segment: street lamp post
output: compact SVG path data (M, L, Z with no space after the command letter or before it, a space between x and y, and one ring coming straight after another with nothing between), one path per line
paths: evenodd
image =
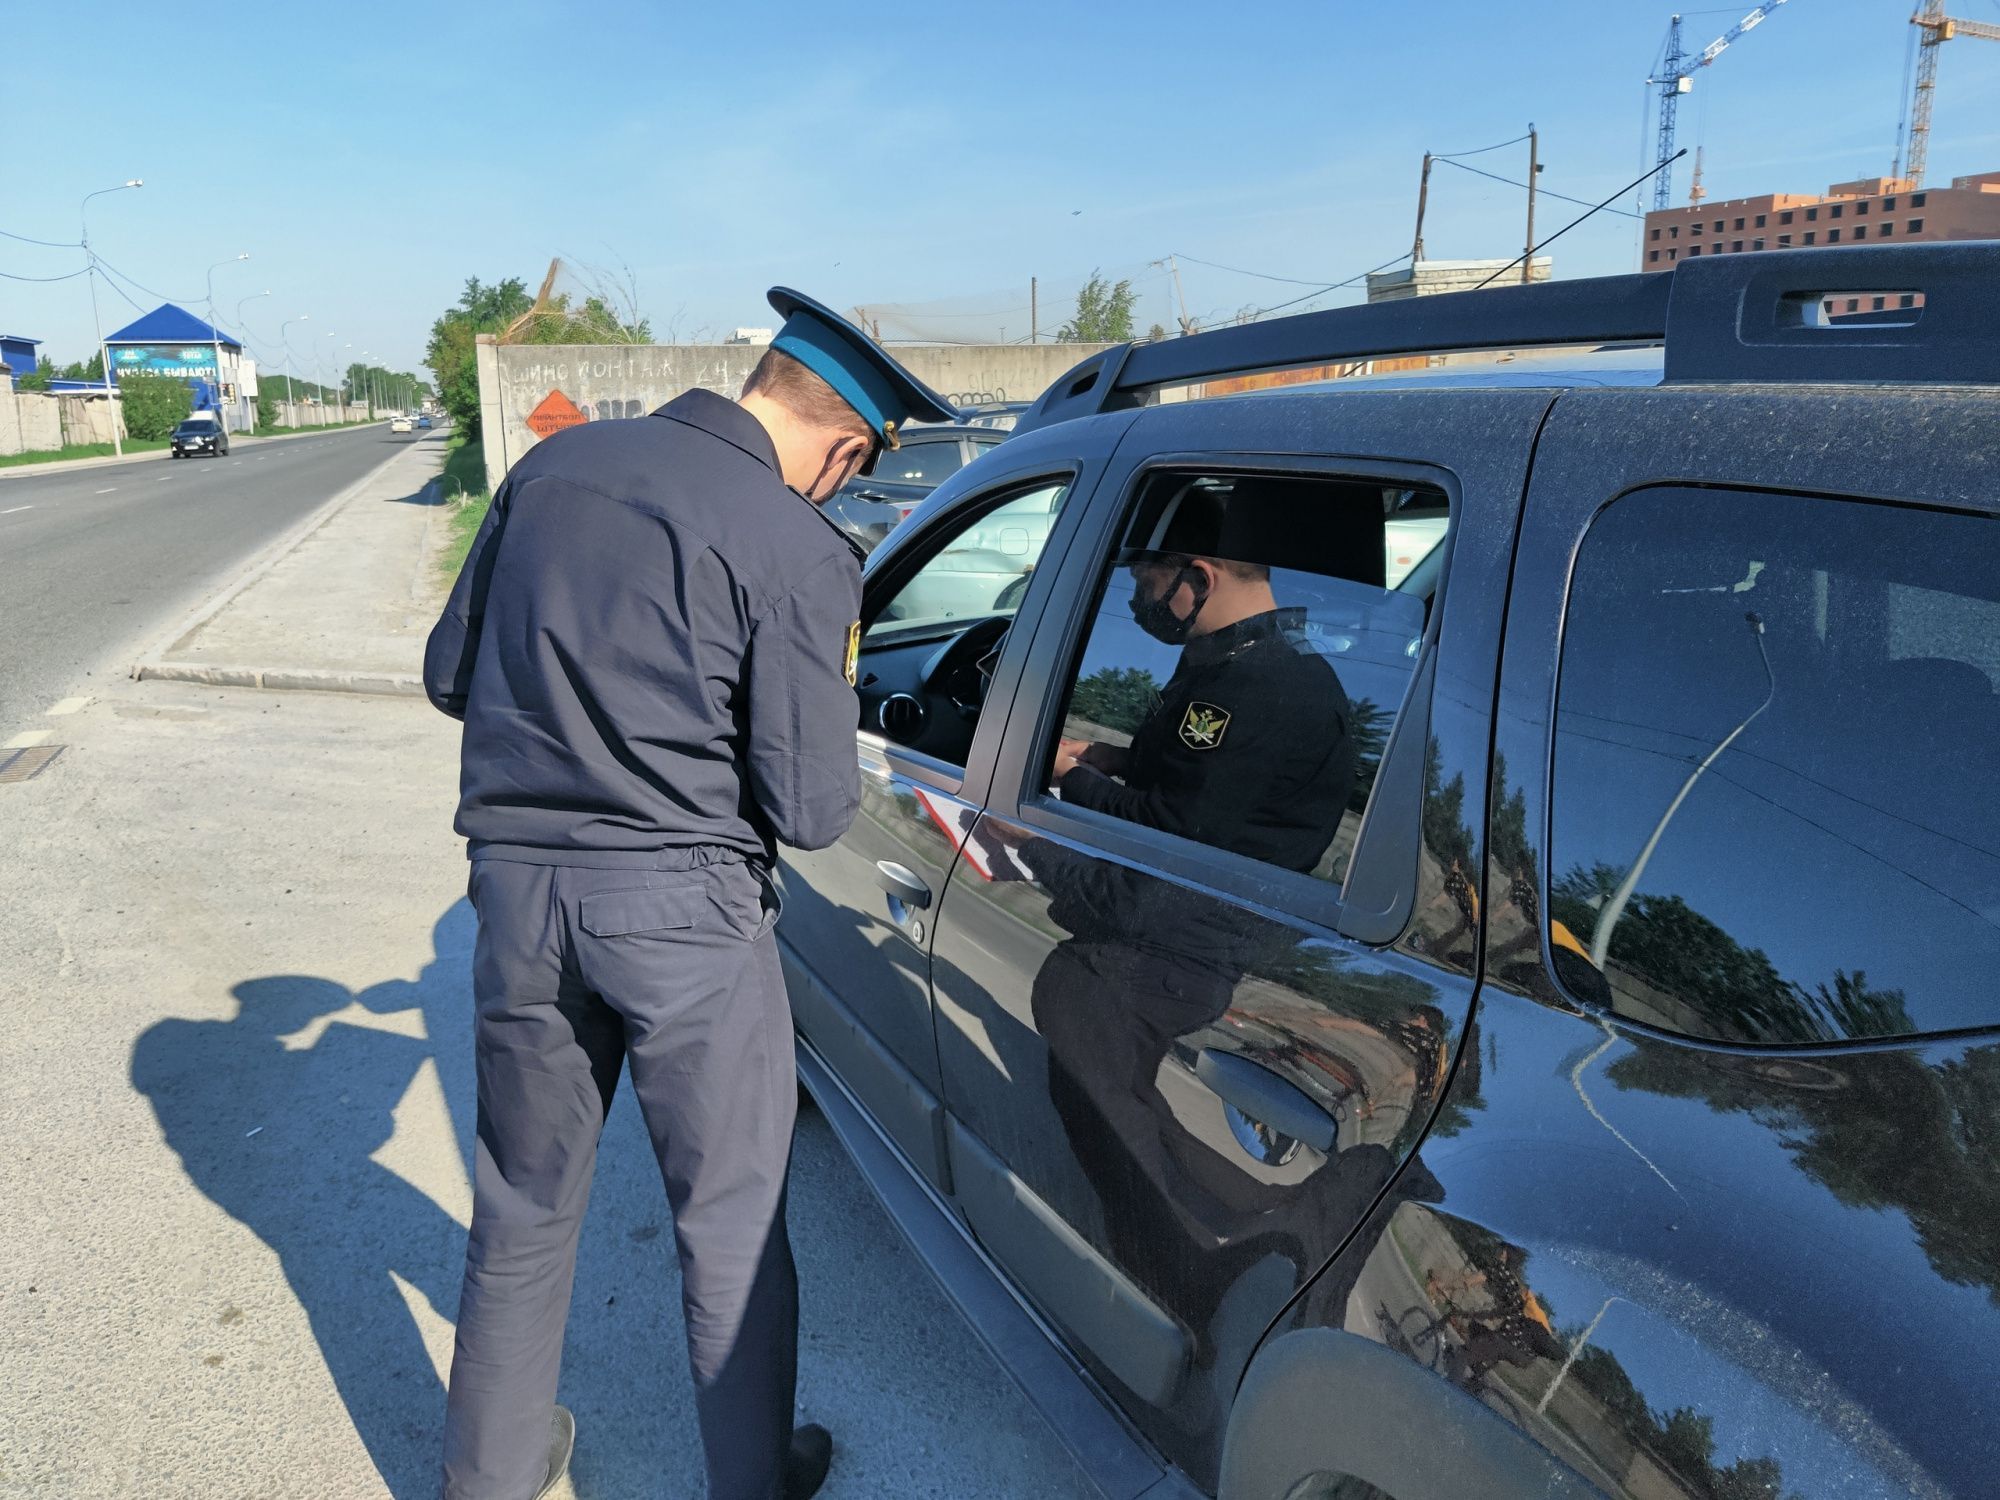
M238 333L247 333L247 324L245 320L243 310L248 301L272 295L269 289L240 300L236 312ZM242 386L242 352L239 348L239 391ZM253 405L250 418L250 424L253 428L256 424L257 410Z
M94 331L99 345L102 379L104 383L107 403L111 408L114 450L122 458L122 408L112 404L112 382L107 349L103 339L95 290L96 276L96 260L89 243L87 221L87 204L92 198L113 192L143 187L143 179L131 179L116 187L87 193L80 204L81 246L85 249L87 278L90 284Z
M322 426L334 425L327 419L325 404L326 387L324 379L325 369L316 356L316 368L319 372L321 388ZM337 360L337 355L332 347L325 349L325 356ZM336 362L335 368L336 380L335 394L339 395L338 367ZM331 331L325 335L330 339L335 339L338 335ZM342 404L344 417L344 400Z
M293 395L292 374L290 368L292 361L292 352L286 339L286 330L293 321L303 322L309 320L309 315L299 315L297 318L281 322L280 339L285 354L287 399L286 398L287 413L295 422L297 415Z
M220 351L219 331L216 326L213 296L213 271L223 266L250 259L249 252L243 252L208 267L206 274L208 319L211 330L216 390L217 412L226 433L229 424L222 403L221 387L222 361Z
M345 414L346 408L350 401L350 396L347 390L348 379L346 371L351 369L353 362L351 356L345 369L336 367L336 383L342 393L341 412L342 420L346 421ZM349 342L341 346L343 353L353 350L353 345Z

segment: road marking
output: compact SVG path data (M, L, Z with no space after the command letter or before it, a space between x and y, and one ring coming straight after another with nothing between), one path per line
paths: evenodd
M9 515L33 509L33 505L24 505L0 511L0 515Z
M41 745L53 738L53 730L36 730L20 733L0 745L0 749L23 749Z
M156 483L167 482L175 476L169 475L157 477L152 481Z
M109 487L95 492L98 495L116 492L117 487Z
M89 695L70 697L60 700L46 711L48 716L62 716L76 713L89 704L91 700Z

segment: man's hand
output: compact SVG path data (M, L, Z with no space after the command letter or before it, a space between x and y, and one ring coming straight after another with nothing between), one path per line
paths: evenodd
M1053 781L1060 782L1066 774L1080 764L1089 764L1087 759L1094 747L1092 742L1076 739L1059 739L1052 770Z

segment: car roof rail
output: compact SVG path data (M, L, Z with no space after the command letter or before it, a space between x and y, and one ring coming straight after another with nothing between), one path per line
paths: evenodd
M1681 261L1673 270L1449 293L1332 309L1165 340L1120 345L1083 360L1055 381L1017 422L1017 434L1067 419L1144 405L1158 388L1286 368L1425 353L1664 341L1667 383L1724 382L1982 384L2000 382L2000 241L1784 250ZM1825 320L1819 313L1826 297L1922 294L1907 322Z
M1664 358L1665 382L2000 384L2000 240L1800 249L1775 253L1705 257L1676 266ZM1828 299L1862 301L1863 311L1850 319L1821 313ZM1918 305L1875 312L1869 305L1874 297L1922 299Z

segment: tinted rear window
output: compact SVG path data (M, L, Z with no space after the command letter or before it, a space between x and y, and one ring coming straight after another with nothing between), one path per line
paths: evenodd
M1627 495L1602 513L1585 538L1575 567L1562 656L1552 801L1551 948L1569 985L1634 1017L1694 1035L1766 1045L1889 1036L2000 1023L2000 601L2000 521L1973 515L1788 495L1661 489Z
M936 486L963 466L959 442L955 437L948 440L905 444L902 448L884 452L878 460L872 477L880 480Z

